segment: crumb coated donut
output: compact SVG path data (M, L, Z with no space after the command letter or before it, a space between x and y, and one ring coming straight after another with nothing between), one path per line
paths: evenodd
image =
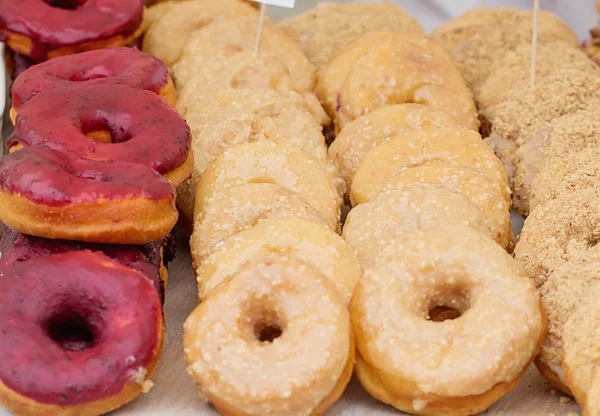
M212 0L189 0L178 2L167 2L150 7L148 14L150 20L154 23L149 26L144 37L143 50L159 58L169 67L178 61L191 33L202 28L216 20L235 17L257 15L257 10L242 0L220 0L216 2Z
M9 47L17 52L28 56L38 62L58 56L71 54L93 49L100 49L112 46L123 46L127 44L141 33L142 28L144 1L140 0L123 1L119 0L90 1L76 0L0 0L0 36L4 38Z
M484 234L491 234L486 218L481 211L462 195L442 187L428 184L420 185L414 184L398 189L392 189L381 192L373 201L358 206L351 210L346 220L343 230L343 236L354 251L362 267L366 271L374 266L376 258L391 240L421 230L450 225L461 225L473 228Z
M433 162L415 166L402 168L390 178L384 189L402 189L413 184L431 184L441 186L455 193L463 195L484 215L490 236L503 247L510 251L514 250L514 239L510 219L510 199L502 193L497 184L476 169L468 166L444 162Z
M551 272L574 257L587 252L600 241L600 207L596 202L599 197L599 189L591 188L564 194L534 208L528 217L520 234L518 243L515 250L515 258L521 262L528 274L534 281L538 287L542 286Z
M479 123L473 97L451 59L442 49L422 35L409 33L368 32L353 42L345 46L335 58L319 72L316 93L331 117L335 119L337 132L341 130L348 122L383 106L408 102L426 104L453 117L460 125L477 131Z
M347 184L348 189L351 185L353 176L364 158L371 150L401 134L408 134L415 130L456 126L456 121L446 114L426 105L406 103L387 106L377 109L348 123L335 139L329 148L329 156Z
M449 226L422 231L390 242L378 258L374 268L366 272L358 284L351 303L351 316L357 344L356 374L364 387L376 398L406 412L425 415L468 415L480 413L518 384L538 352L546 331L546 320L537 291L517 262L487 236L467 227ZM460 315L455 319L436 321L429 315L437 307L451 308Z
M274 143L267 141L261 141L235 147L228 150L212 163L200 178L196 192L195 212L200 213L208 200L214 193L225 188L246 183L270 183L278 185L295 192L313 207L324 215L331 229L337 229L340 218L340 211L343 200L344 184L333 167L325 161L316 159L298 147L287 144Z
M202 210L196 217L194 223L194 231L190 240L190 244L193 260L196 265L200 265L209 254L231 236L271 218L297 217L311 221L326 227L332 227L327 222L323 214L315 209L306 201L296 193L277 185L268 183L248 183L242 185L226 188L216 192L210 197ZM340 230L336 228L332 230L337 232Z
M196 68L202 67L205 61L215 59L219 56L229 56L242 51L254 51L259 19L255 15L236 18L217 20L203 28L192 33L182 51L180 60L173 65L173 73L177 88L181 88L187 82L195 76ZM310 91L314 87L315 79L315 69L296 43L290 39L275 26L266 21L261 39L261 51L269 53L276 57L288 68L294 87L300 91Z
M17 110L25 103L37 95L47 90L59 87L71 86L117 84L126 85L151 91L159 95L174 107L176 100L176 94L166 67L161 61L150 55L133 48L120 47L86 52L79 54L56 58L33 67L16 78L11 88L12 104L11 117L14 123Z
M418 130L409 134L399 135L390 141L379 146L370 152L361 163L353 179L351 190L351 198L353 205L367 202L376 196L386 185L393 175L405 167L417 166L435 161L452 163L474 168L498 185L503 196L508 200L510 193L507 177L501 163L490 148L482 141L480 135L474 131L459 127L450 127L437 129Z
M355 40L367 31L400 32L413 32L423 34L423 28L418 22L399 7L390 3L359 3L337 4L332 2L318 3L318 4L304 13L284 20L279 23L279 27L290 37L298 43L311 62L318 68L328 63L342 47Z
M490 70L490 74L482 85L476 100L479 110L501 103L513 86L525 80L529 80L531 69L531 63L532 49L530 44L520 45L516 50L507 52L503 59L494 62ZM600 71L597 65L587 57L587 55L573 44L561 41L537 45L536 77L545 77L558 70L573 68L583 71L596 72Z
M531 44L532 26L532 12L515 9L488 9L484 8L469 12L462 16L441 26L432 33L432 39L442 45L451 55L467 84L472 90L475 96L479 95L481 87L489 75L496 62L502 61L507 53L514 50L523 45ZM564 41L578 48L578 39L574 32L562 20L552 13L542 10L539 15L538 28L538 42L542 44L555 41Z
M82 251L53 255L6 266L1 269L3 290L0 294L0 352L5 359L0 363L0 402L16 414L75 416L104 414L129 402L152 386L151 377L161 353L163 340L163 322L161 301L151 281L139 272L122 265L99 252Z
M236 274L243 265L257 256L271 253L290 256L313 266L333 283L346 303L350 301L355 286L361 275L361 269L349 246L337 233L319 224L304 219L288 217L290 218L272 218L237 234L224 241L196 270L200 298L205 299L221 284Z
M284 414L291 416L321 415L341 396L351 377L354 360L354 340L346 303L332 284L316 268L286 256L268 256L256 258L241 266L234 276L222 284L188 316L184 326L184 350L189 372L207 399L224 415Z

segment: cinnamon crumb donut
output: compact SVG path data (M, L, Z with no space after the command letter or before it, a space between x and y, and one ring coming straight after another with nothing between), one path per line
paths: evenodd
M338 4L331 2L323 2L318 4L304 13L281 21L278 25L287 35L298 43L311 62L318 68L328 63L342 47L355 40L367 31L398 32L411 32L425 34L419 22L410 16L402 8L390 3L356 3Z
M427 105L406 103L382 107L356 119L347 124L337 136L329 148L329 156L350 189L353 177L361 162L370 151L398 135L408 134L415 130L434 128L457 126L457 122L445 113L438 111Z
M379 256L373 269L367 271L358 284L351 303L351 316L357 344L356 374L364 387L376 398L405 412L424 415L469 415L482 412L519 383L538 352L546 332L546 320L537 291L518 263L488 237L468 227L450 226L421 231L390 242ZM456 319L434 320L431 314L437 307L451 308L459 315Z
M225 240L223 244L215 249L212 253L196 270L200 299L210 297L215 288L237 273L243 265L259 255L273 253L284 256L290 256L313 266L333 283L346 303L350 301L355 286L361 275L361 269L350 248L340 235L321 225L304 219L291 217L269 219L251 228L241 232Z
M207 256L217 247L230 237L270 218L296 217L308 220L329 228L330 227L323 214L315 209L306 201L296 193L277 185L268 183L249 183L232 187L215 192L208 200L201 212L197 214L194 223L194 231L190 240L191 251L194 264L200 265ZM338 232L337 228L332 230Z
M180 58L183 49L189 38L191 33L206 26L216 20L226 18L257 15L257 10L242 0L221 0L217 2L210 0L188 0L177 2L169 2L155 5L149 8L148 18L153 24L149 24L143 40L143 50L158 57L169 67L176 63Z
M399 189L390 189L382 192L372 201L358 206L351 210L346 220L343 230L343 237L354 251L363 269L368 270L374 266L376 258L391 240L417 231L449 225L461 225L473 228L484 234L491 234L486 218L481 211L462 195L451 191L443 187L426 184L413 184Z
M202 393L223 415L238 416L265 414L277 414L293 416L321 415L340 398L351 377L354 360L354 340L346 304L332 283L315 268L290 257L277 255L259 257L241 266L234 276L223 283L187 317L184 327L184 350L190 376L194 379Z
M543 204L536 206L527 219L520 234L518 243L515 250L515 258L521 262L528 274L534 281L537 287L541 287L552 272L569 260L588 251L597 245L600 240L600 207L597 202L600 195L600 191L596 188L590 188L564 194Z
M332 229L336 229L340 220L340 211L343 198L344 184L331 164L326 161L316 159L298 147L287 144L282 144L265 141L261 141L235 147L228 150L212 163L200 178L196 192L195 212L201 213L208 199L216 192L228 187L249 183L270 183L278 185L295 192L303 198L314 208L323 214Z
M479 123L472 95L449 56L437 45L420 34L405 33L368 32L342 49L338 55L319 71L316 93L330 116L335 119L338 133L349 122L380 107L408 102L426 104L453 117L460 125L477 131Z
M392 140L377 147L368 154L360 165L353 179L351 191L351 198L353 205L367 202L376 196L387 184L391 177L404 167L416 166L436 161L453 163L475 168L496 184L504 197L508 199L510 195L507 178L501 163L491 150L481 139L478 133L468 129L459 127L450 127L446 128L421 130L405 135L400 135Z

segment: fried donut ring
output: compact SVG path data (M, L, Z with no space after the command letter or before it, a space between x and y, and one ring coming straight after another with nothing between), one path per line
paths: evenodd
M443 186L453 192L463 195L484 215L491 237L503 247L511 252L514 248L514 240L510 218L510 211L511 205L510 200L500 190L497 184L492 181L478 170L470 167L446 162L433 162L415 166L402 168L390 178L384 189L401 189L412 184L430 184Z
M287 35L298 43L311 62L318 68L328 63L341 48L354 41L367 31L402 32L410 32L424 34L423 29L419 22L410 16L402 8L390 3L358 3L339 4L328 2L318 4L304 13L281 21L278 25Z
M356 374L364 387L376 398L406 412L425 415L469 415L481 412L517 385L538 352L546 331L545 317L537 291L518 263L488 237L468 227L450 226L421 231L390 242L381 254L374 268L366 272L357 285L351 305L351 316L357 344ZM457 319L438 322L430 321L430 312L437 306L449 307L461 314Z
M528 274L534 281L537 287L541 287L552 272L570 259L593 248L600 240L600 206L596 203L600 190L589 188L565 194L536 207L527 219L521 232L518 243L515 249L515 258L521 262Z
M208 199L217 191L229 187L249 183L273 183L295 192L313 207L324 215L330 229L337 229L340 219L340 212L343 199L344 184L333 167L324 161L316 159L298 147L287 144L281 144L264 141L237 146L228 150L212 163L200 178L196 194L195 212L201 213Z
M5 359L0 362L0 402L16 414L69 416L104 414L132 400L141 392L152 388L151 377L161 353L163 341L163 319L160 299L151 281L139 272L124 266L101 253L82 251L54 255L6 266L1 269L3 289L0 294L0 352Z
M452 163L474 168L498 185L500 191L507 201L511 195L507 177L501 163L490 148L482 140L478 133L461 127L419 130L407 134L398 136L392 140L377 147L368 154L360 165L353 179L351 190L351 200L354 205L367 202L375 197L387 184L393 175L405 167L419 166L425 163L436 161Z
M149 26L145 34L143 44L143 50L159 58L169 67L178 61L191 33L202 28L219 19L246 16L257 16L257 10L242 0L221 0L217 2L213 0L187 0L189 1L169 2L155 5L149 8L148 13Z
M326 227L330 227L323 214L312 207L299 195L278 185L266 183L249 183L227 188L216 192L210 197L202 210L196 217L194 223L194 230L190 240L190 246L193 260L195 265L200 265L207 256L218 246L233 235L271 218L297 217L311 221ZM332 230L338 232L337 228Z
M184 349L189 372L202 392L222 415L284 414L289 416L320 415L341 396L351 377L354 360L354 340L346 304L332 284L316 269L294 259L279 255L275 257L259 257L240 267L233 277L222 284L188 316L184 326Z
M392 189L381 192L373 201L358 206L351 210L346 220L343 230L343 237L355 252L363 270L367 270L373 267L377 257L391 240L421 230L448 225L462 225L473 228L484 234L490 234L487 220L480 210L462 195L453 192L443 187L426 184L422 185L412 184L400 189Z
M451 116L462 126L478 131L479 123L472 95L449 56L438 46L420 34L399 33L369 32L347 46L325 67L319 72L316 93L324 105L327 112L335 120L338 133L350 121L383 106L408 102L426 104Z
M135 49L122 47L86 52L79 54L56 58L32 67L16 78L11 88L12 103L11 120L15 122L17 110L24 104L37 95L47 90L65 86L119 84L135 87L151 91L159 95L174 107L176 100L175 90L165 65L158 59Z
M63 55L68 55L89 50L126 45L141 34L142 28L144 1L140 0L123 1L119 0L105 0L100 4L95 1L69 0L51 0L47 1L31 0L23 0L16 2L12 0L0 0L0 34L10 48L17 52L28 56L37 62Z
M418 104L398 104L379 108L348 123L335 139L329 148L329 156L345 181L349 190L354 176L360 164L368 153L379 145L387 142L398 135L410 134L414 130L457 126L456 121L444 113L436 110L429 106Z
M333 283L346 303L350 301L355 285L361 275L361 269L350 248L338 234L314 222L299 218L287 217L289 218L272 218L229 238L210 255L196 270L200 298L204 299L222 283L235 274L246 263L260 254L276 253L293 257L313 266Z

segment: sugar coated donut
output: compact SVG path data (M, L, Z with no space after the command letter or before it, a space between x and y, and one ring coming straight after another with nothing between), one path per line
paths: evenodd
M439 186L425 184L423 185L414 184L398 189L392 189L382 192L370 203L362 204L352 209L347 218L343 230L343 237L353 249L363 269L367 270L375 265L375 260L385 246L393 239L421 230L448 225L464 225L475 229L485 234L490 234L490 230L487 224L487 220L481 211L471 203L464 196Z
M232 278L223 283L189 315L184 326L184 348L188 371L208 400L224 415L284 414L289 416L322 415L342 394L351 377L354 360L354 340L346 304L334 286L314 267L285 256L257 258L243 265Z
M261 141L235 147L228 150L212 163L200 178L196 194L196 201L195 212L200 213L203 209L209 197L218 190L246 183L273 183L295 192L303 198L314 208L323 214L332 229L337 229L339 221L344 184L331 164L314 158L309 154L298 147L287 144L280 144L267 141Z
M488 237L468 227L450 226L421 231L390 242L379 257L374 268L366 272L358 284L351 303L351 316L357 344L356 374L364 387L376 398L408 413L426 415L469 415L482 412L519 383L539 350L546 331L545 317L537 291L518 263ZM438 307L452 308L460 316L439 322L431 314Z
M104 414L132 400L142 391L147 391L152 386L151 377L162 349L163 337L163 323L161 301L151 281L139 272L123 265L98 252L81 251L53 255L6 266L1 269L3 290L0 294L0 352L5 359L0 363L0 402L16 414L75 416Z
M196 217L194 223L194 231L190 240L190 246L194 263L199 266L207 256L217 247L230 237L261 222L271 218L297 217L311 221L326 227L330 227L323 214L315 209L299 195L278 185L266 183L247 183L218 191L210 197L201 212ZM338 231L337 227L334 231Z
M0 35L10 48L39 62L58 56L71 54L94 49L100 49L112 46L124 46L141 33L142 27L144 1L140 0L123 1L119 0L90 1L80 0L0 0Z
M31 68L15 79L11 89L12 102L11 117L14 123L17 110L25 103L35 96L47 90L59 87L81 85L91 85L122 84L151 91L159 95L174 107L176 99L176 94L166 67L160 60L148 54L143 53L135 49L122 47L99 50L57 58L35 66Z
M196 270L200 297L204 299L221 284L236 273L246 263L257 256L264 254L277 253L299 259L307 264L312 265L333 283L346 303L350 301L355 286L361 274L361 269L350 248L338 234L319 224L303 219L290 217L269 219L228 239L211 254Z
M510 195L510 190L507 177L501 163L490 148L482 140L478 133L461 127L450 127L446 128L415 131L409 134L399 135L390 141L379 146L369 153L360 165L353 179L351 191L351 199L354 205L367 202L375 197L388 183L391 177L404 167L416 166L429 162L435 161L452 163L474 168L483 174L497 185L503 196L508 199Z
M382 107L356 119L347 124L337 136L329 148L329 156L347 184L350 189L353 177L361 162L370 151L398 135L409 134L414 130L457 126L457 122L445 113L438 111L427 105L409 104L399 104Z
M479 124L472 95L449 56L438 46L422 35L405 33L369 32L344 47L340 53L326 66L319 73L316 92L331 117L335 119L338 132L350 121L383 106L408 102L426 104L453 117L460 125L477 131Z
M279 27L290 37L296 41L313 64L318 67L327 64L341 48L354 41L364 33L368 31L405 32L424 33L419 22L407 14L402 8L390 3L365 3L357 2L345 4L337 4L332 2L318 3L318 4L304 13L284 20L279 23Z

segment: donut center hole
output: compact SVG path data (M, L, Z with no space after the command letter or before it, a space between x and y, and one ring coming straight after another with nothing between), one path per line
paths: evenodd
M436 322L442 322L448 320L453 320L458 318L464 314L470 307L470 303L466 295L458 291L451 290L447 291L443 291L434 296L431 300L427 308L427 319Z
M258 322L254 327L254 334L257 340L263 343L270 343L281 336L283 332L282 328L278 325L273 323L262 322Z
M44 0L46 3L52 7L68 10L75 10L77 9L87 2L87 0Z
M49 319L46 325L46 329L49 336L65 350L72 351L79 351L88 349L92 347L94 343L94 335L91 326L87 320L79 314L72 312L59 314Z
M82 123L82 130L85 135L94 140L99 142L116 144L125 142L131 139L132 135L129 133L129 129L124 126L117 123L111 123L106 120L98 119L100 120L93 120Z

